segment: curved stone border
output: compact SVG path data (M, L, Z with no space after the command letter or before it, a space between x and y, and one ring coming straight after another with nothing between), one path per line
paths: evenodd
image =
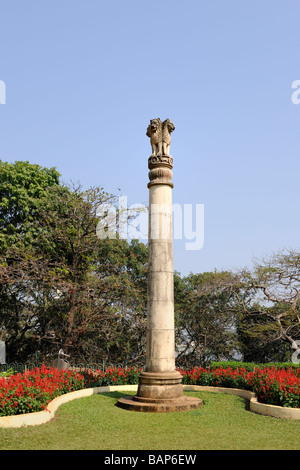
M38 425L46 423L53 419L59 406L75 399L85 397L104 392L124 390L129 391L129 390L136 391L138 386L136 385L119 385L117 386L108 386L92 388L83 389L64 394L51 401L47 406L47 410L42 411L10 416L0 417L0 428L18 428L24 426Z
M38 425L46 423L53 419L59 406L75 399L85 397L104 392L119 391L137 391L138 385L118 385L114 386L108 386L83 389L65 394L58 397L51 401L47 406L47 410L31 413L10 416L0 417L0 428L18 428L24 426ZM240 389L206 386L188 385L183 385L184 391L202 391L226 393L239 396L250 401L250 411L260 414L273 417L291 419L300 419L300 408L283 407L265 404L258 402L254 392Z
M203 386L189 385L184 385L184 391L202 391L217 392L226 393L238 396L242 398L248 399L250 403L250 411L260 414L272 417L280 418L293 419L300 419L300 408L282 407L280 406L270 405L258 402L258 400L254 392L249 391L240 389L229 388L221 387Z

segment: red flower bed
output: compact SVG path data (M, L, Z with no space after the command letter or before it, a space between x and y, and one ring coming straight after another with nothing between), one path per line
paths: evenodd
M44 365L39 369L35 369L13 375L8 378L0 377L0 416L6 416L40 411L46 408L48 403L56 397L68 392L84 388L84 378L80 373L72 371L60 371L51 367L48 370Z
M43 366L35 369L13 375L8 378L0 377L0 416L4 416L39 411L46 409L48 403L57 396L79 389L109 385L138 384L139 375L142 369L134 368L109 368L104 371L100 370L61 371ZM248 371L244 368L217 367L212 369L199 367L188 370L179 370L183 377L182 384L189 384L236 388L254 391L259 401L264 403L288 407L300 408L300 368L295 370L291 368L283 369L277 369L273 367L256 368L252 371Z
M259 401L268 404L289 407L300 408L300 368L294 370L293 368L281 369L277 369L273 367L256 368L252 371L248 371L244 368L234 368L236 369L218 367L214 369L206 368L197 368L187 371L180 370L183 376L183 384L193 384L205 386L215 386L244 389L254 391Z
M257 370L252 379L252 389L255 393L259 401L269 404L287 407L300 408L300 369L295 370L291 369L281 369L277 370L273 368L265 368L261 370Z
M251 383L250 379L252 373L247 372L245 368L239 368L233 369L229 367L225 369L220 367L214 369L206 368L193 368L192 370L184 371L180 369L179 370L183 376L183 384L193 384L207 386L215 386L247 389L251 390Z

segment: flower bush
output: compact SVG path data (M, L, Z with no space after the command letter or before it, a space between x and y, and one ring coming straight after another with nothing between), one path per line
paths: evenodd
M274 405L287 407L300 408L300 368L289 368L281 369L273 367L256 368L251 371L247 371L245 367L233 369L229 367L225 368L219 367L214 369L206 368L196 368L186 371L179 370L183 376L183 384L193 384L205 386L214 386L234 388L249 390L254 392L260 402Z
M300 408L300 369L294 370L292 368L288 370L272 368L264 368L264 369L256 371L251 380L252 389L255 393L259 401L269 404L287 407Z
M182 384L192 384L206 386L214 386L234 388L240 388L242 389L251 390L251 382L248 381L251 376L251 372L247 372L245 368L235 369L219 367L215 369L205 368L198 367L188 371L184 371L179 369L183 377Z
M138 384L139 374L143 370L135 367L127 368L109 368L104 371L88 369L77 371L60 371L43 365L40 369L36 368L22 373L18 373L9 377L0 377L0 416L5 416L39 411L46 409L48 403L56 397L65 393L85 388L97 387L111 385ZM286 368L282 369L275 367L254 368L254 370L248 370L244 367L208 368L196 367L190 370L178 369L182 376L182 383L206 386L214 386L245 389L255 392L259 402L287 407L300 408L300 368Z
M40 369L36 368L22 373L18 373L9 377L0 377L0 416L6 416L40 411L46 408L48 403L56 397L65 393L84 388L84 377L80 373L72 371L60 371L51 367L47 368L43 365Z

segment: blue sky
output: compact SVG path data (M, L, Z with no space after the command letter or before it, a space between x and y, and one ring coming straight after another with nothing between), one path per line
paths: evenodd
M148 202L148 178L147 159L151 152L149 140L145 134L150 118L172 119L176 128L172 136L171 154L174 160L174 179L173 202L181 204L205 204L205 243L200 251L186 251L185 240L174 240L174 267L183 274L251 266L253 257L266 256L279 249L299 247L300 225L299 208L300 138L300 105L292 104L292 82L300 79L300 1L238 0L135 1L69 0L13 0L0 2L0 79L6 84L6 104L0 104L0 158L4 161L26 160L47 167L56 166L64 182L79 181L86 187L100 186L111 192L128 196L128 205Z

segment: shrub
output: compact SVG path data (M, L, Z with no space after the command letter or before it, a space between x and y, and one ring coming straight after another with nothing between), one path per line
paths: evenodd
M255 363L251 362L229 361L212 361L210 364L210 369L215 369L220 367L225 368L231 367L232 369L237 368L243 368L247 370L247 371L251 371L257 369L271 368L280 369L292 369L296 371L299 367L299 365L291 362L280 362L276 363L272 362L268 363Z
M8 377L14 374L14 370L11 368L8 369L4 371L0 372L0 377Z
M234 388L251 389L251 384L249 381L249 374L244 368L238 369L224 368L220 367L215 369L205 368L199 368L194 368L189 371L180 371L183 376L183 384L193 384L205 386L214 386Z
M134 367L127 368L123 368L109 367L105 371L99 370L101 369L95 370L88 369L80 371L84 378L85 387L96 387L112 385L134 384L138 384L139 375L142 370Z

